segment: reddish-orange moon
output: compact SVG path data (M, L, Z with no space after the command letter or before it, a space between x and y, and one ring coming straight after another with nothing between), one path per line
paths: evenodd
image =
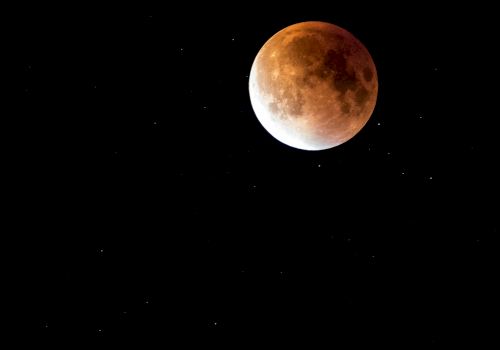
M285 28L270 38L259 51L252 65L249 80L249 89L251 103L257 117L266 130L278 140L290 146L305 150L324 150L340 145L353 137L364 127L374 110L378 92L378 79L375 65L368 51L359 40L347 31L333 24L322 22L302 22Z

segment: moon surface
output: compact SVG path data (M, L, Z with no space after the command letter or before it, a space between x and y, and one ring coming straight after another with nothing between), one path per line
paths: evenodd
M368 51L359 40L347 31L333 24L322 22L302 22L285 28L270 38L259 51L252 65L249 80L249 88L251 104L259 121L270 134L280 141L292 147L305 150L323 150L337 146L347 141L357 134L368 121L375 107L378 90L378 79L375 65Z

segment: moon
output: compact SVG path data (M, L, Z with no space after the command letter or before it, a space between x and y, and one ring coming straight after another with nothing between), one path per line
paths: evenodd
M286 145L303 150L324 150L340 145L353 137L364 127L374 110L378 92L378 79L375 65L370 54L360 41L347 31L333 24L322 22L302 22L287 27L277 33L268 40L259 51L253 63L249 78L249 90L251 103L258 120L272 136Z

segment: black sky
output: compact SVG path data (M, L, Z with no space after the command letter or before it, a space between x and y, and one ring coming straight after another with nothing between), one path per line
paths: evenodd
M489 9L468 5L438 8L434 5L317 5L312 2L279 10L247 11L237 5L199 7L193 4L150 11L108 12L16 13L11 28L18 57L15 109L5 118L8 187L14 194L6 214L16 222L7 232L18 252L6 267L18 278L14 290L20 301L15 323L24 338L47 344L60 341L116 344L129 341L173 348L180 339L186 347L202 346L208 348L303 344L327 348L388 345L436 347L465 343L489 344L495 265L495 239L498 234L498 144L494 86L497 62L494 56L493 17ZM299 151L279 143L262 128L251 109L247 84L253 58L269 36L288 25L309 19L331 22L351 31L369 49L379 72L379 95L375 112L365 128L352 140L334 149L318 152Z

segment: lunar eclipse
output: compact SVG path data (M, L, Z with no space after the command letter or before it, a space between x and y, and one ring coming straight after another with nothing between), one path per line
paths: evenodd
M370 118L375 107L378 90L378 79L375 65L368 51L359 40L347 31L333 24L322 22L302 22L285 28L270 38L259 51L253 63L249 79L249 88L251 103L257 117L266 130L274 137L283 143L295 148L306 150L323 150L337 146L349 140L361 130Z

